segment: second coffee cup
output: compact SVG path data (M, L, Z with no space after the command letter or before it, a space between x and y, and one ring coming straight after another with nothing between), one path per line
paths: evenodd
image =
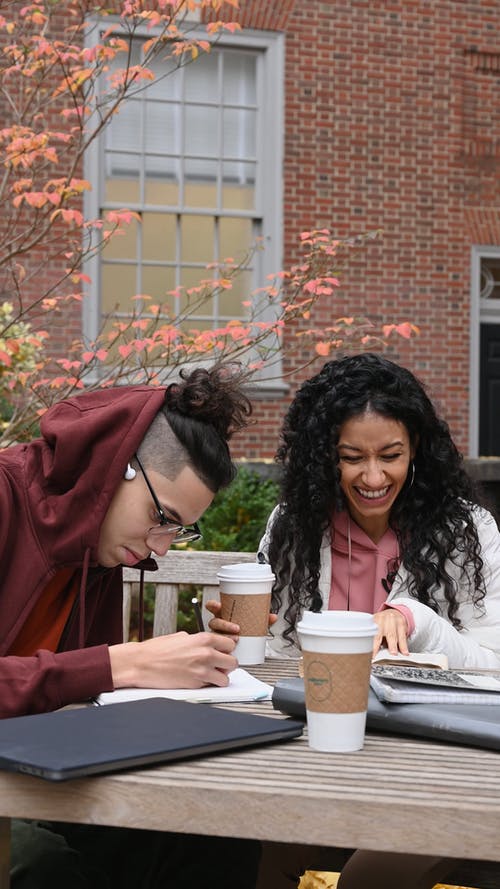
M363 747L365 731L373 642L378 629L372 615L364 612L344 611L326 611L319 613L305 611L297 627L304 660L304 683L309 745L314 749L325 752L339 752L356 751Z
M238 624L240 628L240 637L234 652L240 665L261 664L265 658L265 648L268 629L272 587L275 577L269 565L254 563L238 563L221 567L217 575L219 582L222 619Z

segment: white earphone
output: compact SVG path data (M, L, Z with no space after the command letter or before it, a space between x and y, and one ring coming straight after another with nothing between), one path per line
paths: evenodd
M127 480L133 480L136 476L136 470L129 464L127 464L127 466L126 470L124 474L124 479Z

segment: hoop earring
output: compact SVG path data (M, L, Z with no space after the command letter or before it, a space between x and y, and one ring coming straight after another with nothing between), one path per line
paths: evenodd
M126 470L124 474L124 479L127 480L133 480L136 476L136 470L129 464L127 464L127 466Z
M410 482L408 486L408 489L412 487L414 482L415 476L415 465L413 460L412 462L412 473Z

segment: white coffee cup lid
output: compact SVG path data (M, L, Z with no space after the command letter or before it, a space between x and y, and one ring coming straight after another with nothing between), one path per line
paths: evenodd
M239 563L222 566L217 573L218 580L225 580L230 581L234 580L251 581L274 580L275 576L271 569L270 565L266 563L265 564L248 562L250 563Z
M301 621L297 624L297 631L313 635L365 636L374 636L379 629L371 613L352 611L328 611L318 612L304 611Z

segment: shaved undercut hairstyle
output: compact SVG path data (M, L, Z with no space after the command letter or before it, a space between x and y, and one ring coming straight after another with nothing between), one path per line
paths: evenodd
M233 434L247 425L251 414L251 405L243 390L243 373L234 365L218 364L209 369L197 368L190 373L181 372L181 380L168 386L165 395L165 403L148 430L138 450L138 454L146 469L152 469L170 480L174 480L185 466L189 466L206 486L214 493L230 484L236 474L236 468L231 458L228 443Z

